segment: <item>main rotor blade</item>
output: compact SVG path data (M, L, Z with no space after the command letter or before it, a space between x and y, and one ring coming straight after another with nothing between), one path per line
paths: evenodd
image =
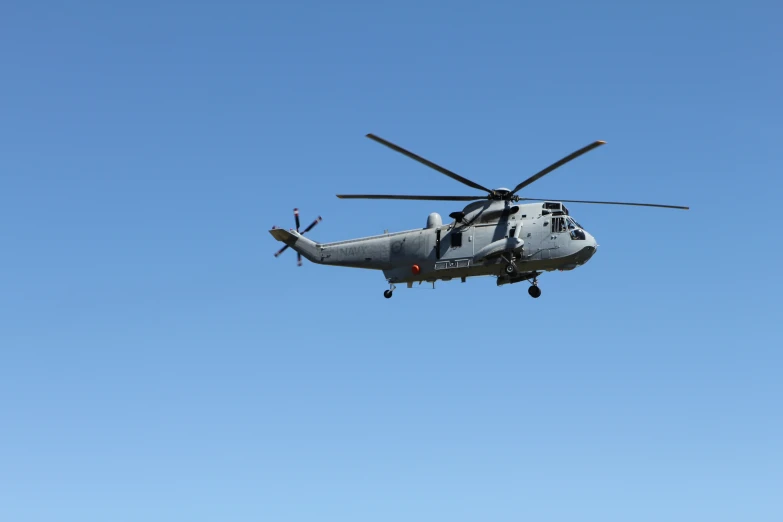
M302 257L301 253L297 252L297 262L298 266L302 266Z
M689 207L684 206L680 206L657 204L624 202L593 201L577 200L554 199L537 198L519 198L519 200L536 201L544 201L561 202L576 203L593 204L616 205L632 206L651 207L676 209L689 210Z
M278 251L273 255L276 257L277 257L283 253L289 246L287 245L285 245Z
M301 234L304 234L308 232L322 220L323 219L319 216L316 220L309 225Z
M298 232L300 228L300 225L299 212L298 208L295 208L294 211L296 226L296 231Z
M369 195L365 194L355 195L338 194L337 197L341 199L374 199L403 200L422 200L445 201L471 201L487 199L487 196L430 196L408 195Z
M606 142L599 140L584 147L565 157L534 175L530 177L515 187L511 192L512 195L518 192L518 191L536 181L547 174L576 158L606 143Z
M432 162L390 142L371 133L366 135L367 137L400 153L433 169L470 187L492 193L493 191Z

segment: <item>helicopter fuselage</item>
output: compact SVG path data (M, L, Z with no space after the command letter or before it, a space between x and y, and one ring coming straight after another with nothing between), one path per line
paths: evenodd
M485 200L468 204L462 212L453 213L454 222L443 225L439 214L430 214L425 228L330 243L314 243L293 231L271 230L272 234L311 261L319 264L381 270L390 284L430 282L477 276L497 276L499 285L531 279L545 271L573 269L587 262L598 248L595 239L568 215L568 210L560 203L551 202L524 204L494 200Z

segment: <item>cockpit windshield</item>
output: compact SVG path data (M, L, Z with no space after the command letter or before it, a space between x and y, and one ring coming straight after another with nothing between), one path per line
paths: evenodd
M568 232L572 240L586 240L586 235L582 226L572 218L569 216L556 216L551 219L551 232L554 234Z
M569 215L566 219L569 232L571 239L576 240L585 240L586 236L582 226L571 217Z
M579 228L583 228L582 226L571 217L570 216L566 218L568 224L568 228L570 229Z

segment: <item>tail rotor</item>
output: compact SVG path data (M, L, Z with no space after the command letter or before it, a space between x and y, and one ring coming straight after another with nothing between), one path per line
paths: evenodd
M300 221L299 212L298 208L294 208L294 214L296 227L295 231L303 235L308 232L323 220L320 215L310 224L302 231L300 233ZM275 257L279 257L290 246L286 245L274 254ZM301 254L297 252L297 262L298 266L302 266L302 258Z

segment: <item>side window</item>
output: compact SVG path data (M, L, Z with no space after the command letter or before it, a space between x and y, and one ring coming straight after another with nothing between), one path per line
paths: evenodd
M552 224L551 231L554 233L565 232L566 228L565 219L562 217L557 217L552 219Z
M451 237L451 246L456 248L457 247L461 247L462 245L462 232L452 232Z

